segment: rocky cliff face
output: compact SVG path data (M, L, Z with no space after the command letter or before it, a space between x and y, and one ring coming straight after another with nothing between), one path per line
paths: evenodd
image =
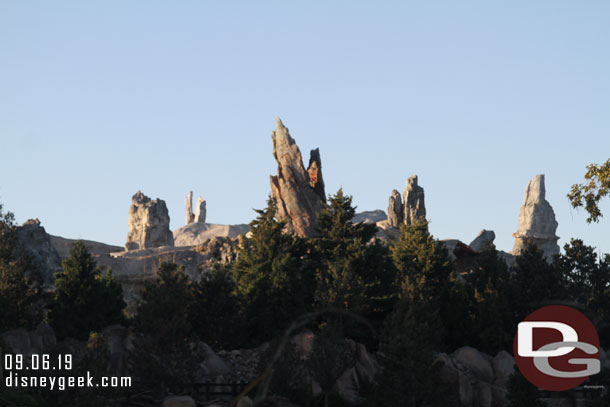
M132 204L129 210L128 225L129 223L129 231L126 244L125 246L126 250L134 250L164 246L173 246L174 242L172 233L169 227L170 219L167 207L164 201L159 199L153 200L146 196L139 190L132 198Z
M48 285L52 284L53 280L53 274L62 270L61 259L51 241L49 236L41 225L39 219L30 219L21 226L17 228L17 237L24 250L29 253L33 260L40 269L42 273L44 283Z
M546 258L550 261L554 255L559 254L558 238L556 231L558 226L553 209L550 204L545 198L545 179L544 175L536 175L528 184L525 194L524 201L521 207L519 217L518 229L513 235L515 238L515 243L511 254L517 256L522 251L529 241L537 245L543 252Z
M303 237L310 237L316 235L317 214L321 209L325 200L325 194L319 150L312 150L308 170L304 167L300 150L288 130L278 117L275 131L272 132L273 154L278 165L278 175L270 177L272 196L277 202L277 218L287 221L287 230Z
M407 179L406 186L403 196L404 198L404 221L408 226L414 223L418 220L423 220L426 216L424 189L418 185L418 178L416 174Z

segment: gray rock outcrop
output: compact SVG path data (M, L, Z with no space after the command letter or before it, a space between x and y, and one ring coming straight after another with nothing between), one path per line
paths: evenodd
M482 229L477 236L469 245L471 249L478 253L491 249L495 248L493 242L495 239L495 235L494 231Z
M424 188L418 185L418 178L416 174L406 180L406 187L403 195L404 199L404 222L408 225L414 224L418 220L425 220L426 214Z
M452 355L441 353L437 355L437 360L443 363L440 374L443 380L457 390L461 405L465 407L498 407L507 405L506 395L509 376L513 373L514 359L506 351L501 351L494 358L471 347L458 348Z
M126 250L134 250L159 247L164 246L173 246L174 242L173 235L169 227L170 219L167 207L164 201L159 199L152 200L139 191L132 198L132 205L130 206L128 219L129 229L126 246Z
M558 238L556 231L558 226L553 209L550 204L545 198L545 176L542 174L534 177L528 184L525 194L524 201L520 209L518 229L513 235L515 238L515 243L511 254L518 256L525 247L528 242L532 242L540 248L549 262L551 261L554 255L559 254Z
M382 221L387 220L387 216L383 210L376 209L378 210L366 211L360 212L355 214L352 220L353 223L358 223L362 222L367 223L376 223Z
M195 222L174 231L173 233L174 239L174 244L176 247L183 246L195 246L203 243L207 240L220 237L231 238L235 238L240 235L246 234L249 230L249 226L245 224L229 225L225 225Z
M194 220L197 223L205 223L206 219L206 201L200 196L199 195L197 202L196 208L196 212Z
M272 196L275 200L277 205L277 218L286 221L287 231L293 232L302 237L310 237L316 235L317 215L325 201L325 194L319 150L312 150L310 155L309 168L306 170L303 164L301 153L294 139L290 136L289 131L278 117L275 131L272 132L273 154L278 165L278 175L270 177Z
M187 225L193 222L195 217L193 213L192 205L193 193L192 191L189 191L185 203L185 224Z
M395 189L394 189L389 199L388 212L388 223L390 227L399 228L403 222L404 218L404 207L400 193Z
M39 268L42 274L44 285L50 285L53 281L53 276L55 272L62 271L61 259L55 248L52 244L50 237L40 223L39 219L30 219L21 226L17 227L17 238L20 244L23 248L32 258L34 262Z

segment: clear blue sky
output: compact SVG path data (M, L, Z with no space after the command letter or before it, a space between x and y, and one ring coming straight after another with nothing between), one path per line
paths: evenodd
M307 159L310 148L320 147L327 193L343 187L361 210L385 209L392 189L403 190L406 178L417 173L424 189L432 232L439 238L458 238L469 243L482 228L495 230L499 249L511 250L525 187L534 174L546 173L548 198L557 213L561 243L574 236L610 252L610 202L601 206L607 216L597 225L586 225L584 213L571 210L566 195L571 184L580 181L588 162L604 162L610 155L610 1L510 1L378 2L338 1L303 2L109 1L0 1L0 202L22 222L37 216L50 234L124 245L130 197L138 190L167 201L174 230L184 224L184 198L190 189L207 200L210 223L248 223L269 195L269 175L276 172L270 135L280 115Z

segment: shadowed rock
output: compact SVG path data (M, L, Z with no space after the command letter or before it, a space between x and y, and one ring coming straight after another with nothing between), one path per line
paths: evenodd
M404 193L404 222L408 225L414 224L418 220L425 220L426 215L424 191L423 187L418 185L418 178L416 174L407 179L406 186Z
M320 156L318 150L312 150L309 169L305 171L300 150L290 135L288 130L278 117L275 131L272 132L273 154L278 165L278 175L270 177L272 196L275 200L277 205L277 218L287 222L286 226L287 230L303 237L310 237L316 235L317 215L322 208L324 201L324 185L322 177Z
M395 189L394 189L389 199L388 212L388 226L395 228L399 228L403 222L404 218L404 207L400 193Z

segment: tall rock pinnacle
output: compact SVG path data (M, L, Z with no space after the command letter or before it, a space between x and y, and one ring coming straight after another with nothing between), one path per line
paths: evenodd
M194 222L194 216L192 206L193 192L189 190L185 203L185 224L187 225Z
M544 175L536 175L528 184L525 194L524 201L521 207L519 217L518 230L513 235L515 238L515 244L511 254L515 255L519 255L529 240L537 245L543 252L546 258L550 261L554 255L559 253L558 238L556 231L558 226L553 209L550 204L545 198L545 179Z
M140 249L174 245L173 235L169 227L170 219L165 201L158 199L152 200L139 191L132 197L132 204L130 207L128 221L129 229L126 246L126 250L135 250Z
M281 120L277 117L276 128L271 134L273 145L273 154L278 165L278 175L270 177L272 196L275 200L277 205L277 218L287 222L287 230L303 237L310 237L316 235L317 215L325 201L325 194L320 155L318 149L312 150L308 170L304 167L300 150L284 125Z
M407 179L406 186L403 196L404 196L404 222L408 225L414 224L416 220L425 220L426 214L424 188L418 185L418 178L416 174Z
M388 212L388 225L394 228L399 228L403 222L404 218L404 207L400 193L395 189L394 189L389 199Z
M198 223L205 223L206 219L206 201L200 196L198 196L198 198L196 208L196 212L194 221Z

